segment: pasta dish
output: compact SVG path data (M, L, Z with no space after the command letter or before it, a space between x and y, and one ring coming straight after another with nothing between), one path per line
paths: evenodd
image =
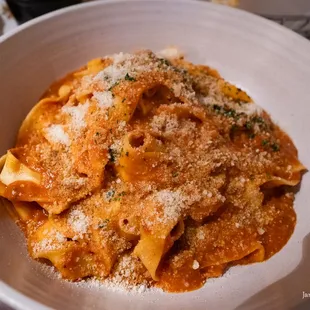
M202 65L193 65L171 49L161 54L145 50L132 54L121 53L90 61L87 65L51 85L23 122L19 131L15 147L7 151L0 161L0 195L12 202L10 210L26 236L29 254L32 258L49 260L65 279L76 281L90 277L102 280L110 279L133 286L158 287L170 292L183 292L200 288L208 278L221 276L230 266L264 261L276 253L286 244L294 230L296 216L293 208L294 186L299 184L304 167L298 160L297 151L292 141L244 91L224 80L215 69Z

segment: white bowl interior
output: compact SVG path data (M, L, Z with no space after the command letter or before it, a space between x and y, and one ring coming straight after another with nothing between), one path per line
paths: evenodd
M306 166L310 167L309 119L310 113L310 43L290 31L248 13L206 3L189 1L150 1L100 1L55 12L23 26L12 36L0 38L0 116L0 153L13 146L15 137L22 120L50 83L84 64L92 58L121 51L132 51L142 48L159 50L170 45L178 46L193 62L212 65L227 79L248 91L255 101L266 109L292 137L300 152L300 158ZM310 239L309 214L310 195L306 192L310 187L310 177L306 174L295 203L298 221L293 237L282 251L265 263L233 268L222 278L211 280L200 290L183 294L147 293L143 295L128 295L103 289L91 289L64 282L54 277L48 277L40 264L30 260L27 255L22 234L10 218L4 208L0 207L0 297L20 309L42 309L39 305L17 294L15 290L46 306L58 309L160 309L207 309L244 309L287 309L302 302L302 292L310 288Z

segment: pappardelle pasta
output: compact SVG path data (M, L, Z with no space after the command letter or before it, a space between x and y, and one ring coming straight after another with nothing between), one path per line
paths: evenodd
M299 161L293 142L245 92L221 78L217 71L207 66L191 64L172 50L156 54L147 50L131 54L122 53L92 60L85 66L53 84L26 117L19 131L16 146L0 159L0 195L12 201L11 209L27 238L28 249L32 258L49 260L67 280L79 280L88 277L123 280L133 286L138 285L155 286L171 292L189 291L201 287L208 278L221 276L230 266L264 261L280 250L286 243L293 232L296 220L293 204L295 187L301 181L301 172L306 169Z

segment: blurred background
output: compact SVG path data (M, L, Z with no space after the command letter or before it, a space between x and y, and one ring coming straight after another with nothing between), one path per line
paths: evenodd
M263 16L287 27L310 39L310 0L208 0L211 2L218 3L235 7ZM4 33L8 32L16 27L20 24L41 15L57 9L89 0L6 0L0 0L0 35Z

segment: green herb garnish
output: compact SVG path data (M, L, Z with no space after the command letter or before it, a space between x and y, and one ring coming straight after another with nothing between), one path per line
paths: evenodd
M225 110L223 114L226 116L231 117L233 117L233 119L236 115L236 111L232 109L228 109L230 110Z
M168 60L163 58L159 58L159 60L163 66L164 65L169 66L170 64Z
M263 118L261 117L255 117L251 120L254 122L264 124L265 122Z
M274 143L270 145L272 146L271 147L274 152L276 152L280 150L280 148L279 144L275 143Z
M109 159L111 162L115 162L116 156L116 152L110 148L109 147L108 153L109 151Z
M251 130L253 128L253 124L250 122L248 120L245 124L246 129Z
M178 176L178 172L174 171L176 172L172 172L172 177L177 177Z
M103 220L98 224L98 228L102 228L100 229L105 228L106 228L110 220L109 219L105 219Z
M125 80L131 81L135 81L137 80L133 77L132 77L127 73L125 76Z
M107 90L110 91L116 86L119 84L119 81L116 82Z
M213 109L217 111L221 111L221 106L215 104L214 106L213 104Z
M109 190L106 194L106 200L110 201L114 196L115 192L115 191L116 190L113 189Z

